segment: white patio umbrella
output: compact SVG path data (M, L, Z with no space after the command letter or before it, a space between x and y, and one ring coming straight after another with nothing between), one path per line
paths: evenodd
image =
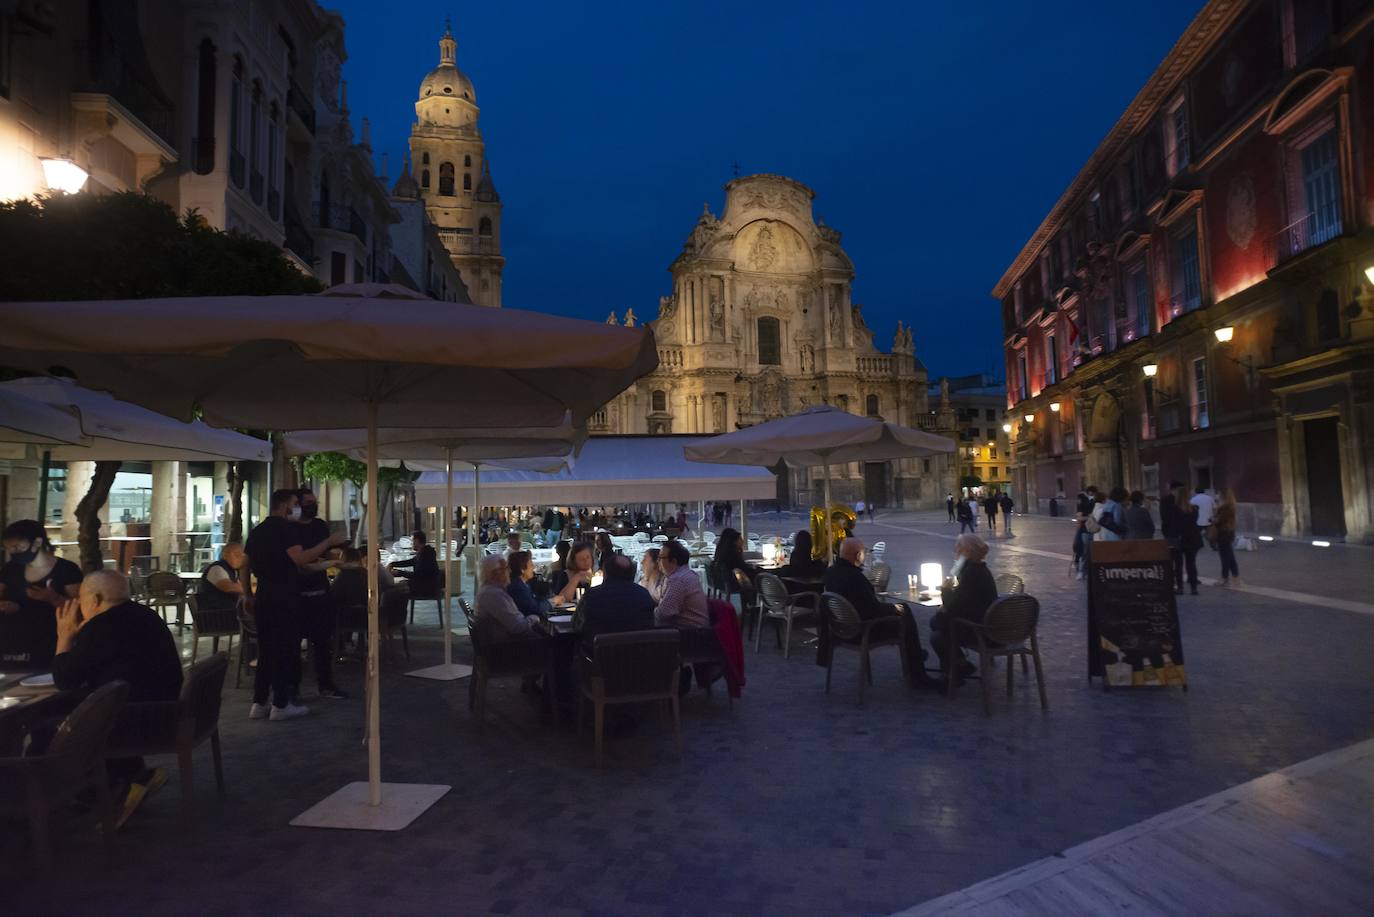
M576 429L567 417L564 423L552 428L533 427L515 430L438 430L385 428L377 431L378 460L399 460L416 471L442 470L447 478L441 542L446 549L451 541L450 520L454 504L452 486L454 461L460 459L474 468L479 478L481 465L524 470L558 471L568 466L573 451L587 438L585 428ZM290 456L326 452L339 452L365 460L367 430L322 430L288 434L282 440L285 453ZM471 675L472 667L452 662L452 606L453 577L446 573L442 618L444 663L408 672L411 676L440 680L454 680ZM469 516L469 544L475 544L474 525L480 502L480 484L474 487L473 511ZM477 584L477 569L473 570L474 596Z
M259 429L368 429L368 488L377 493L376 430L387 427L498 427L557 426L569 411L576 425L658 364L652 332L527 312L444 302L310 296L264 296L0 304L0 364L46 373L61 366L87 385L188 421L198 407L211 424ZM385 804L380 776L380 722L377 661L377 513L369 514L369 629L367 729L368 782L348 785L295 820L292 824L396 830L405 826L449 790L448 786L389 784Z
M80 422L76 415L70 411L39 401L12 389L7 384L0 384L0 442L31 444L43 446L61 444L78 444L83 440Z
M793 467L823 467L824 504L828 519L830 504L830 464L857 461L878 461L954 452L955 442L945 437L886 422L878 418L861 417L828 405L819 405L795 414L729 433L716 436L705 442L685 447L684 454L691 461L771 466L784 462ZM827 559L833 559L833 540L827 537Z

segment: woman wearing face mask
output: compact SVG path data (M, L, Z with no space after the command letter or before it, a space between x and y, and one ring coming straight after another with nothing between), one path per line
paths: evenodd
M943 610L931 618L932 642L942 662L942 670L947 673L951 657L957 656L959 680L973 672L973 666L963 656L962 649L955 650L950 644L954 635L950 618L981 623L988 608L998 597L995 581L985 562L989 546L975 535L961 534L955 542L955 560L946 585L941 588ZM968 632L961 630L960 637ZM956 579L957 585L950 584Z
M68 600L79 595L82 574L77 565L55 555L41 524L35 520L20 520L7 527L1 537L8 560L0 570L0 661L32 669L42 669L51 665L57 642L56 609Z

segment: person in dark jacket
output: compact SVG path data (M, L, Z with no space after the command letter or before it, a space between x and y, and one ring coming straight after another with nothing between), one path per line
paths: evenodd
M991 492L983 501L983 508L988 520L989 533L996 533L996 523L999 510L999 501L996 492Z
M742 570L752 582L755 573L743 557L745 542L740 532L732 528L725 528L720 534L713 559L720 571L729 578L729 583L734 584L734 570Z
M238 577L243 558L243 544L236 542L225 543L221 550L220 559L208 565L202 573L197 592L197 607L199 611L211 611L236 612L244 591Z
M507 591L522 614L545 616L551 611L550 603L545 599L536 599L529 583L534 578L534 566L531 552L522 550L511 552L507 559L511 572L511 576Z
M968 501L962 500L957 503L956 508L957 519L960 525L960 533L971 532L976 532L976 522L973 510Z
M1198 594L1197 554L1202 544L1201 533L1197 523L1197 508L1184 499L1184 488L1181 482L1175 481L1170 484L1170 493L1164 496L1160 504L1161 531L1170 548L1175 582L1175 593L1183 594L1184 573L1186 568L1188 582L1193 596Z
M1124 537L1131 540L1144 540L1153 539L1155 532L1155 525L1148 508L1144 506L1145 497L1142 491L1136 490L1129 495L1129 503L1124 512L1126 527L1126 533Z
M935 614L931 621L932 643L941 660L943 671L947 672L952 657L957 655L960 669L957 673L958 679L972 673L972 665L963 657L962 649L952 645L957 637L961 645L976 645L976 637L962 628L956 633L950 621L957 619L977 624L982 622L987 610L998 597L997 587L985 560L988 550L986 543L974 535L961 534L955 542L955 561L950 573L950 580L957 580L957 585L946 585L941 588L943 610Z
M594 638L599 634L654 628L654 600L646 589L634 582L635 565L632 559L622 554L611 556L604 571L604 578L601 584L588 590L579 603L574 619L574 626L584 647L590 652Z
M912 687L940 688L940 683L927 675L923 664L925 655L920 644L918 628L907 606L882 603L879 599L874 586L864 575L865 546L860 538L846 538L840 545L838 556L824 575L825 591L839 595L848 600L862 620L884 619L884 623L870 630L872 639L885 639L899 633L903 644L902 661L907 682ZM818 664L827 665L831 650L829 630L822 625L818 650Z
M423 531L417 529L412 535L412 543L415 554L411 558L399 561L395 561L388 565L389 572L394 576L405 578L410 583L412 591L419 595L431 595L438 592L439 570L435 548L427 544L427 537Z
M783 578L791 577L799 579L815 579L823 576L827 566L824 560L813 557L813 543L811 533L805 529L797 532L794 538L793 549L786 564L777 572Z

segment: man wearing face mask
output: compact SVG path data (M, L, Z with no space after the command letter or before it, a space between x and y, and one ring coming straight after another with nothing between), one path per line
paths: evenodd
M9 560L0 569L0 662L25 669L45 669L52 661L57 640L56 609L69 599L77 596L82 577L78 566L55 555L42 525L37 520L19 520L8 526L0 537Z
M252 720L268 717L274 722L308 715L309 708L292 703L290 698L300 647L300 635L298 583L299 569L317 561L329 550L345 542L343 534L331 536L308 550L297 543L298 530L294 522L301 514L296 490L282 489L272 493L270 515L251 531L245 547L246 563L241 571L245 610L255 617L259 648L259 661L255 676L253 703L249 715ZM268 706L269 692L272 704Z
M319 695L323 698L346 699L347 695L336 687L332 678L332 649L335 621L335 609L329 590L328 561L320 559L301 566L297 580L300 620L303 632L311 647ZM318 499L310 488L300 488L297 493L300 516L294 520L296 532L295 543L301 550L313 549L330 538L329 524L318 517ZM299 696L301 673L298 654L293 657L294 688Z
M952 646L955 635L950 619L959 619L981 624L988 608L999 597L995 581L985 561L988 550L987 544L975 535L961 534L955 542L955 560L949 578L941 588L943 610L935 614L931 621L932 643L942 662L942 671L947 672L952 658L959 667L956 677L960 681L977 670L963 655L962 648ZM967 632L961 632L959 636L963 638Z

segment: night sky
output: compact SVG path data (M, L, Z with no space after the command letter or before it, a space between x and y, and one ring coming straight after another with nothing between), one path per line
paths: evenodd
M334 0L346 21L348 99L355 123L368 116L378 165L388 152L392 180L401 170L419 81L438 61L437 41L450 14L458 44L458 64L474 81L488 157L503 203L504 305L593 319L630 307L647 320L671 285L667 270L706 202L720 215L724 185L735 173L770 172L796 178L816 190L814 212L838 230L857 271L854 297L884 351L898 319L914 324L916 351L933 376L1002 370L1000 312L988 293L1061 193L1202 6L1200 0L1156 0L1146 5L1060 0L955 4L849 2L537 3L374 2Z

